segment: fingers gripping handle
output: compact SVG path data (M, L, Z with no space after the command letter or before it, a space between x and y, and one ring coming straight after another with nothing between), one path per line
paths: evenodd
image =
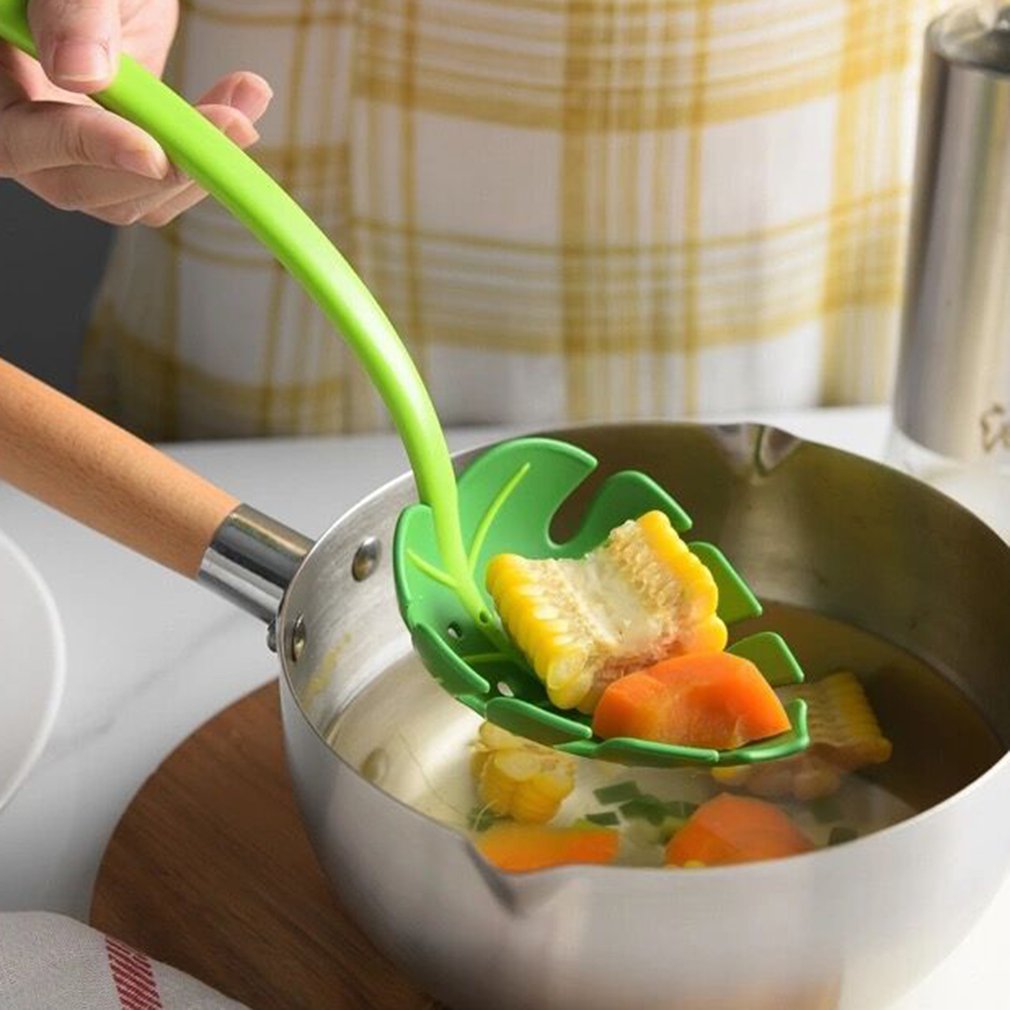
M484 600L470 570L460 531L455 474L438 417L417 369L388 318L352 268L305 212L266 172L186 102L128 56L122 56L114 83L93 97L99 103L153 135L173 161L245 224L306 289L356 354L387 406L406 448L422 500L432 506L440 555L469 611L476 618L484 609ZM0 36L33 55L35 50L24 14L24 0L0 0Z
M383 398L404 441L423 500L432 503L435 496L447 498L439 515L455 517L455 476L437 414L413 362L385 314L353 269L303 209L255 162L188 103L127 55L122 55L114 83L93 97L98 103L145 130L158 141L172 160L248 227L306 289L355 352ZM25 0L0 0L0 36L31 55L37 55L25 17ZM462 545L452 545L463 565Z

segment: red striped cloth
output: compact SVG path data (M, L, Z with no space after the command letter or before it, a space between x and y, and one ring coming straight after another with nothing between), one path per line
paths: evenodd
M110 937L106 936L105 943L110 969L123 1010L164 1010L159 994L150 960L145 955L134 950L122 942Z
M193 978L169 966L153 960L119 940L103 934L69 918L45 912L0 913L0 1009L5 1010L113 1010L247 1010L242 1005L221 995Z

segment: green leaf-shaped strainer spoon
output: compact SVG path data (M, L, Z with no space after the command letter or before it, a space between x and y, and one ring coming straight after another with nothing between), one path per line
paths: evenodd
M589 717L573 711L560 712L549 703L545 689L491 619L489 609L470 614L455 590L460 575L439 567L434 509L425 503L405 508L398 522L394 546L394 564L398 598L416 648L429 671L460 701L506 729L580 756L599 757L631 765L740 764L777 759L797 752L807 745L805 704L798 698L787 705L792 730L777 737L732 750L721 751L657 743L631 738L595 739ZM628 470L609 477L593 498L576 534L562 544L552 540L550 526L558 509L595 469L596 459L570 443L531 436L500 443L478 457L459 477L459 514L463 540L468 546L466 576L483 572L491 556L506 551L532 558L579 558L604 541L615 526L655 509L665 512L679 533L691 528L691 520L679 505L647 475ZM711 571L719 589L718 615L728 624L760 614L760 604L720 551L710 544L694 542L688 546ZM802 671L780 635L764 631L741 640L729 650L753 661L774 687L803 680Z
M266 172L178 95L133 60L123 56L114 82L94 99L153 135L173 161L242 221L302 285L352 347L389 409L408 454L422 504L404 510L395 536L394 563L399 605L424 663L445 688L470 707L516 732L582 755L605 757L628 764L743 763L779 758L803 749L808 741L802 700L791 703L791 732L738 750L722 752L662 745L636 739L595 741L585 720L552 710L537 679L512 650L481 587L483 568L490 554L505 549L532 557L576 556L601 543L614 525L657 507L666 512L679 530L689 527L688 517L664 491L642 474L618 474L603 486L576 537L560 546L547 535L554 512L596 465L592 457L570 444L544 439L520 439L501 444L479 458L457 482L439 419L416 367L383 311L340 253L298 205ZM691 547L711 568L721 590L720 615L729 622L760 611L755 599L712 546L696 544ZM733 649L754 659L772 684L800 680L803 675L781 638L764 634L739 642ZM0 36L34 57L35 53L22 0L0 0Z

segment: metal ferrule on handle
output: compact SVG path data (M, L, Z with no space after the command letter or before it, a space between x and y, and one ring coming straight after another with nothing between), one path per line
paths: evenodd
M275 618L285 591L313 544L312 540L243 503L233 510L217 530L201 561L196 580L268 624Z

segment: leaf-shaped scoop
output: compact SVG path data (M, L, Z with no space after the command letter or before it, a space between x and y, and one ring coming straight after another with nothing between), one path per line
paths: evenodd
M603 542L615 526L655 509L665 512L678 532L689 530L692 520L662 488L641 472L625 471L611 476L592 499L575 536L560 544L549 533L556 512L597 466L594 457L571 444L543 438L519 438L497 445L473 461L458 481L459 512L467 570L453 572L440 565L432 509L423 503L404 510L398 522L394 546L394 571L401 610L425 666L451 694L478 713L515 733L581 756L605 758L627 764L666 766L689 763L732 765L777 759L801 751L808 743L804 704L787 705L792 730L774 738L727 751L670 745L629 738L594 739L589 717L574 711L559 711L550 704L542 684L510 643L492 616L490 600L476 611L467 609L456 590L460 579L481 582L489 558L506 551L532 558L579 558ZM710 568L719 590L718 615L728 624L762 612L753 594L717 548L707 543L691 543L689 548ZM802 680L802 672L782 638L767 631L742 640L729 650L753 661L774 687Z
M616 477L602 491L578 536L566 545L551 544L547 532L552 514L593 467L593 460L575 447L556 442L519 440L493 450L468 469L458 488L444 436L429 395L410 357L385 314L340 253L291 197L258 165L179 96L133 60L123 56L114 82L94 99L152 134L174 161L248 227L302 285L352 347L383 398L405 445L423 505L406 511L397 536L397 589L402 609L427 668L457 697L492 718L531 736L583 754L598 754L628 763L668 764L682 761L737 763L779 757L806 746L802 701L791 709L792 733L733 752L699 751L626 740L595 744L585 723L548 710L535 678L513 654L481 591L483 565L490 551L503 549L549 556L581 554L604 539L611 526L659 505L682 527L688 519L662 491L640 474ZM713 548L694 547L714 569L724 594L720 614L729 621L748 612L740 601L752 601ZM758 666L770 677L798 680L801 675L781 641L762 637L736 647L763 652ZM36 54L25 14L25 0L0 0L0 36L31 55ZM486 657L495 652L512 659Z

